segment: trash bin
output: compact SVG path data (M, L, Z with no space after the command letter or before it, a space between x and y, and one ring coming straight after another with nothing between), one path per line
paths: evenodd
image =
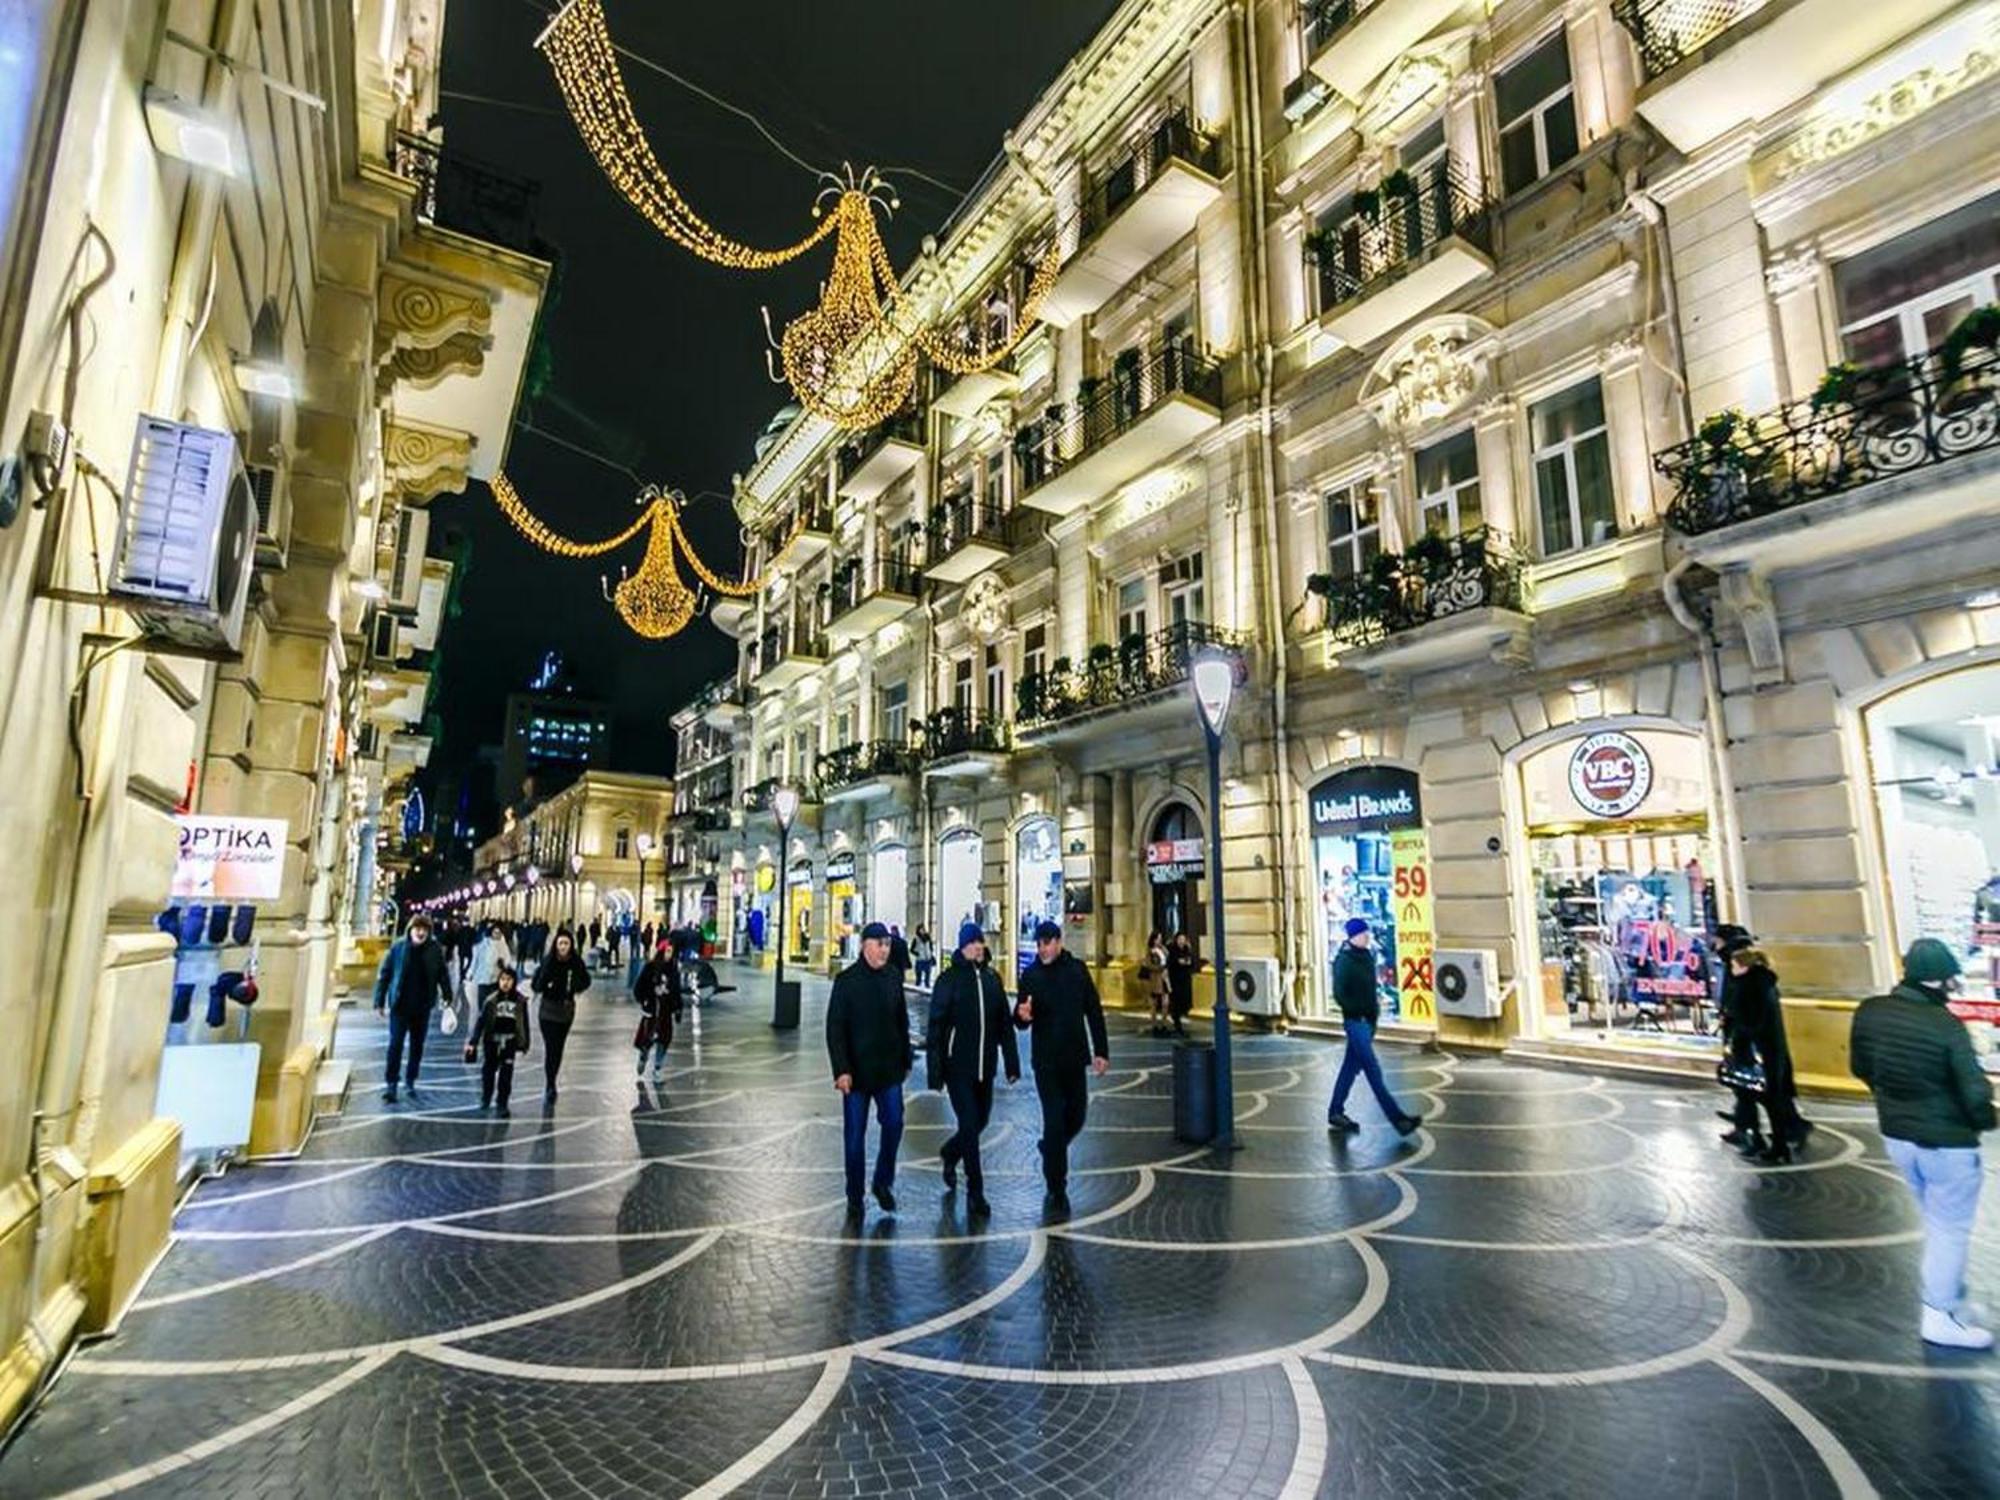
M1173 1049L1173 1107L1175 1134L1179 1140L1193 1144L1206 1144L1215 1136L1215 1048L1209 1042L1185 1042Z
M797 981L787 980L775 985L774 1008L771 1025L775 1030L796 1030L800 1024L801 986Z

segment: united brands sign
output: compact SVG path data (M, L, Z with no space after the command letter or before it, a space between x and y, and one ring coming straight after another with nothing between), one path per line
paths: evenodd
M1337 836L1421 827L1422 819L1417 773L1392 766L1368 766L1342 771L1320 783L1309 795L1311 831L1314 836Z
M176 817L180 845L171 890L172 897L241 902L275 899L281 894L288 825L282 820L182 814Z

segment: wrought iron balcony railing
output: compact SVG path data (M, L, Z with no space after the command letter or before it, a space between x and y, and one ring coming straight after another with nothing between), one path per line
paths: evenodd
M1217 179L1225 174L1225 159L1220 138L1194 128L1183 105L1173 110L1129 152L1095 178L1080 207L1079 243L1088 242L1106 227L1140 192L1163 172L1170 161L1180 160Z
M394 143L394 168L396 175L417 185L416 213L420 220L488 243L532 255L546 256L546 249L536 233L535 221L540 191L539 183L507 173L422 136L399 132Z
M909 744L886 740L877 740L842 746L829 751L820 758L817 770L817 785L822 797L864 781L879 777L912 775L917 767L917 754Z
M1025 676L1018 685L1016 724L1023 728L1033 728L1137 701L1187 681L1195 654L1204 647L1217 646L1241 654L1249 644L1244 634L1189 620L1146 636L1131 636L1117 646L1094 647L1090 657L1080 668L1061 660L1049 671Z
M724 808L715 805L695 806L677 808L672 815L672 822L677 826L696 833L719 832L727 831L730 826L730 815Z
M1219 409L1222 403L1222 372L1219 364L1195 352L1187 339L1163 345L1147 359L1116 364L1108 374L1080 389L1074 414L1058 406L1016 432L1015 451L1024 493L1040 486L1131 429L1165 401L1178 394L1186 394Z
M925 439L921 417L914 411L907 411L893 417L874 428L853 438L840 450L837 460L838 477L844 481L865 463L886 443L893 440L923 447Z
M1948 462L1964 454L2000 447L2000 350L1976 347L1950 362L1939 352L1867 370L1833 372L1816 397L1791 402L1752 418L1728 411L1708 420L1695 438L1655 455L1654 465L1672 484L1676 495L1668 507L1669 524L1682 534L1697 535L1853 489L1879 480Z
M1457 237L1491 254L1491 207L1458 163L1449 157L1415 174L1395 174L1377 191L1372 214L1320 234L1309 254L1317 263L1322 311L1332 309L1400 275L1448 238Z
M836 568L826 586L826 620L836 621L871 598L885 594L895 594L914 598L919 596L921 573L915 565L901 557L880 557L869 567L858 558L850 559Z
M825 641L818 628L799 627L788 631L781 626L769 630L758 640L751 667L753 678L769 672L781 662L789 658L824 659L827 653Z
M1329 45L1357 19L1376 4L1378 0L1308 0L1303 7L1303 15L1307 57L1312 57Z
M1522 609L1525 600L1524 561L1504 533L1482 528L1450 538L1426 537L1401 554L1382 554L1367 571L1342 580L1319 574L1308 585L1326 601L1326 626L1338 646L1349 649L1375 644L1397 634L1480 608Z
M918 725L916 741L921 759L930 762L967 754L1003 754L1009 749L1010 739L1007 723L974 710L946 707L935 712Z
M1614 0L1613 14L1637 42L1646 81L1664 75L1741 20L1762 8L1769 0Z

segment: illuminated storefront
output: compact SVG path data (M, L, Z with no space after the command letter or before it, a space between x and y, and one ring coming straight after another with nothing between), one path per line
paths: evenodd
M1383 1019L1427 1027L1436 1025L1433 958L1435 945L1429 842L1423 824L1419 778L1414 771L1387 765L1368 765L1336 772L1307 794L1313 855L1312 872L1321 983L1318 998L1324 1014L1333 1015L1331 964L1345 938L1345 923L1357 916L1368 921L1375 946Z
M842 851L829 855L826 867L829 957L845 962L858 956L858 931L862 924L856 860L852 851Z
M1016 866L1014 924L1017 965L1024 970L1035 958L1034 930L1043 920L1064 923L1064 883L1058 825L1052 817L1038 817L1025 822L1016 833Z
M1144 851L1146 877L1151 891L1152 928L1168 939L1185 932L1199 953L1207 923L1201 895L1207 852L1200 815L1186 803L1174 802L1163 808L1155 818Z
M869 920L878 920L907 935L908 927L908 848L900 843L878 847L873 854L871 887L867 915Z
M982 837L972 829L957 829L945 835L938 847L938 934L940 951L949 951L955 944L955 938L961 924L967 921L984 919L982 888L984 853Z

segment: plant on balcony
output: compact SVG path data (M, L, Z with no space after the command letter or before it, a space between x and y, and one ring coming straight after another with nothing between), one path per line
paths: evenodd
M1811 409L1817 414L1845 404L1852 399L1860 372L1859 367L1850 362L1840 362L1828 367L1810 399Z
M1957 379L1961 372L1966 354L1976 349L1991 351L2000 345L2000 304L1986 304L1969 313L1949 333L1939 347L1938 356L1941 369L1947 381Z
M1353 197L1352 202L1355 213L1371 224L1380 226L1382 211L1382 196L1377 190L1368 188L1357 189Z
M1093 670L1102 670L1110 668L1116 658L1116 652L1109 643L1100 642L1092 645L1088 654L1088 665Z
M1339 264L1340 244L1340 234L1335 226L1321 226L1308 231L1304 236L1302 242L1304 253L1308 261L1317 266L1333 266Z
M1413 199L1418 196L1419 186L1415 177L1406 170L1400 168L1385 178L1381 186L1382 193L1387 197L1405 199Z

